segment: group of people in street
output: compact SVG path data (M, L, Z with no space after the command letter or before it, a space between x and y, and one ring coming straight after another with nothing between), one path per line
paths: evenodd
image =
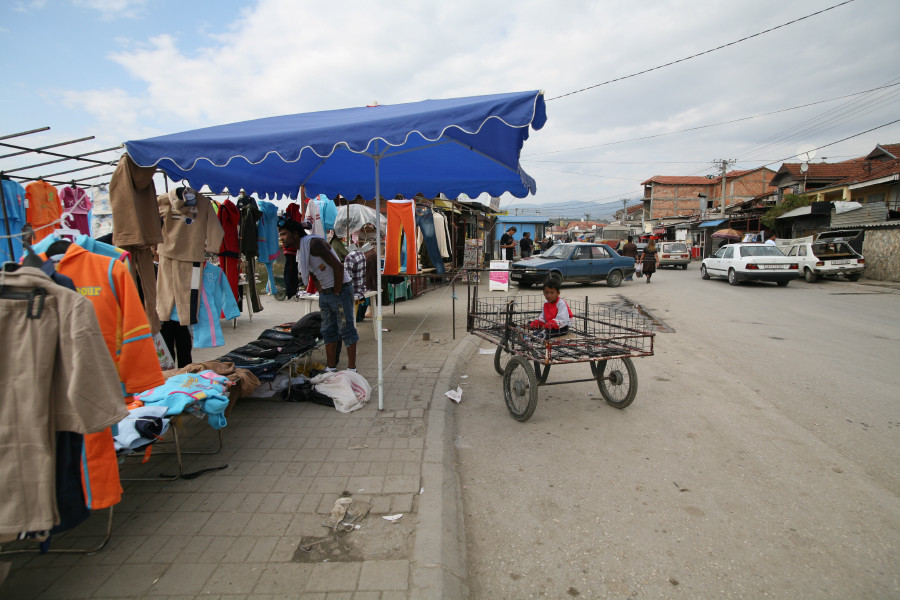
M522 238L519 240L518 245L521 258L527 258L533 255L536 243L541 252L545 251L554 245L553 239L549 236L537 242L531 237L531 233L526 231L522 234ZM501 237L499 243L502 259L510 261L514 260L516 246L515 235L517 228L511 225Z
M646 283L650 283L652 276L656 271L659 264L659 255L653 238L641 252L633 241L633 237L629 236L626 242L622 247L620 253L623 256L634 258L636 266L640 265L642 275L646 277ZM633 281L633 276L628 276L625 281Z

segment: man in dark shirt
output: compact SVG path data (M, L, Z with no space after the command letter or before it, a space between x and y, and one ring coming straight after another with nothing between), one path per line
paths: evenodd
M511 226L503 235L500 240L501 255L504 260L512 261L514 258L514 253L516 244L514 239L513 234L517 232L517 228L515 226Z
M631 257L636 259L637 255L637 247L633 240L632 236L628 236L627 241L621 248L621 256ZM628 281L632 281L634 276L629 276L624 280Z
M530 236L530 232L524 232L523 237L519 242L521 257L523 258L530 257L533 251L534 243Z

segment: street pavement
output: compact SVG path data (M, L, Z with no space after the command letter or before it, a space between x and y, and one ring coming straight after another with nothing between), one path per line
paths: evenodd
M106 598L259 600L280 598L382 600L466 597L464 529L459 519L460 492L453 461L453 403L443 393L456 387L461 354L474 348L465 331L466 284L456 284L456 334L454 340L451 288L439 288L416 298L383 307L384 411L379 411L376 389L366 407L347 415L321 405L272 399L242 399L236 404L223 431L224 448L217 454L184 455L185 473L228 465L192 479L123 482L123 501L114 509L112 536L104 549L91 555L30 552L1 557L12 562L10 577L0 588L2 600ZM264 328L297 319L300 303L262 296L264 311L224 325L225 346L194 351L193 361L212 359L257 337ZM87 522L53 540L52 548L94 548L104 539L109 511L96 511ZM359 325L358 368L374 388L377 381L377 347L370 319ZM122 477L151 477L177 472L177 462L157 449L147 465L130 456L121 467ZM341 495L352 498L351 508L371 508L355 530L338 533L323 525ZM179 429L184 449L214 449L218 438L205 422L189 417ZM19 542L3 548L35 548L33 543ZM393 522L382 517L403 515Z

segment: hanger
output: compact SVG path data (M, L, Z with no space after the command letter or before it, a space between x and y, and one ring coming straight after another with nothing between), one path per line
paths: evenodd
M72 189L76 189L76 183L74 179L70 181L70 186Z
M31 245L23 240L21 241L25 251L25 255L22 266L32 267L41 269L44 261L37 255Z

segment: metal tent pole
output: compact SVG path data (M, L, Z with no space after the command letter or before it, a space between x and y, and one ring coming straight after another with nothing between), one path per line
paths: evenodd
M378 143L376 139L376 149L374 157L375 171L376 241L376 260L377 282L376 309L376 333L378 368L378 410L384 410L383 393L384 380L383 375L383 361L382 338L383 334L382 317L382 275L381 260L380 193L380 157L378 153Z

